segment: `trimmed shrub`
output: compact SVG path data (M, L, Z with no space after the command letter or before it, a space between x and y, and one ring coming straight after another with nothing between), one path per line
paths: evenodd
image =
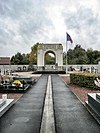
M96 80L96 78L99 78L100 80L100 74L86 73L72 73L74 74L70 74L70 82L73 84L80 85L78 86L85 87L94 89L98 90L96 89L100 89L100 88L95 85L94 80Z

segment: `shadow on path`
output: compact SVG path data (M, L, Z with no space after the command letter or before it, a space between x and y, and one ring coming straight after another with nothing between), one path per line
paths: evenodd
M25 94L5 115L0 118L0 133L39 133L40 129L42 116L44 100L45 96L46 89L47 83L47 75L42 75L35 85Z
M59 133L100 133L100 126L88 112L86 109L76 97L69 89L61 79L58 75L52 75L53 89L54 110L55 114L56 128L56 132Z

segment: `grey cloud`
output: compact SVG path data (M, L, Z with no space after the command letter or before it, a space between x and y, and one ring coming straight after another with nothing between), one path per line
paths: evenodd
M68 27L72 29L74 28L75 29L79 29L85 25L89 25L94 23L92 22L96 19L94 18L93 17L92 10L90 9L81 9L81 8L76 11L78 12L72 13L69 12L69 13L64 12L62 13L65 19L65 22Z
M34 40L31 38L34 38L34 34L39 33L37 32L38 30L40 34L40 28L42 32L42 30L45 25L51 25L51 23L49 19L48 21L47 14L44 7L42 6L40 1L24 0L19 0L21 1L15 0L12 3L12 0L4 0L6 1L1 1L0 8L0 19L4 21L1 21L1 27L3 27L4 28L0 30L1 38L1 42L0 40L1 45L4 44L9 45L14 44L12 45L16 44L16 41L14 40L15 36L21 36L20 40L17 41L22 45L29 44L31 40ZM12 23L19 26L17 28L12 25ZM12 27L10 26L14 27L13 29L9 29L9 26ZM13 22L9 22L10 19ZM6 39L3 41L4 37ZM12 40L12 42L9 41ZM8 24L7 22L8 20ZM31 43L33 43L32 41Z
M96 46L95 48L95 43L96 43L100 42L98 40L98 38L99 40L98 35L100 35L100 30L97 28L100 27L100 19L96 18L98 17L94 15L92 10L89 8L84 8L82 7L78 9L77 12L73 13L68 12L70 13L62 12L64 13L62 13L64 17L65 21L65 23L67 26L69 30L71 30L75 31L77 37L78 36L79 36L81 41L80 43L82 44L84 48L93 47L95 50Z
M69 4L68 1L64 0L60 1L61 0L45 0L47 1L41 0L0 0L0 49L3 50L2 53L4 52L4 56L5 55L9 54L12 49L12 53L16 51L19 50L17 47L20 47L21 52L30 50L32 44L37 43L34 41L44 40L42 41L48 40L49 42L49 30L53 30L52 33L53 34L51 39L55 42L62 40L63 39L57 36L56 35L56 29L54 25L53 26L53 21L54 20L49 17L48 16L48 12L46 9L50 7L51 9L51 14L53 13L52 10L52 6L53 8L55 4L59 9L60 4L64 6L65 6L64 3ZM79 38L80 39L75 42L79 41L86 48L90 46L89 43L94 48L98 48L99 44L98 46L100 35L100 29L99 31L100 23L100 18L99 14L94 14L93 10L91 8L80 6L81 7L76 7L76 12L71 12L64 8L60 9L62 17L64 20L65 24L69 31L74 31L74 32ZM16 46L16 50L14 47L11 46ZM11 50L8 49L10 46ZM77 0L78 4L80 2ZM56 15L54 19L56 20ZM73 38L75 41L75 36ZM97 45L95 47L94 43L95 44ZM14 51L13 52L13 47L14 49ZM61 30L64 31L64 29ZM7 48L6 49L6 50L3 49Z

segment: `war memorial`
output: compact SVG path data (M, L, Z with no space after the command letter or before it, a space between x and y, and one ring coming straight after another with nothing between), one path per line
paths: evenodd
M62 44L41 44L38 46L37 57L37 71L33 72L28 78L26 73L25 72L24 76L20 75L14 75L13 79L12 84L6 84L5 82L1 82L0 88L2 94L2 98L0 100L0 133L100 133L100 93L90 93L88 94L88 98L84 104L80 101L78 97L70 90L70 86L68 85L61 79L60 74L64 74L67 75L63 65L63 48ZM13 100L15 99L9 99L8 100L7 95L9 92L9 88L13 88L11 92L19 93L14 90L18 89L20 94L20 89L26 89L24 88L30 85L29 89L26 91L22 91L23 95L19 100L15 101ZM55 58L55 65L45 65L45 55L49 52L50 52L54 54ZM33 80L31 76L37 75L36 74L40 76L37 79ZM99 86L100 82L98 78L94 80L96 80L96 84ZM100 71L100 64L98 64L98 74ZM18 84L17 80L18 81L20 81L19 86L16 87ZM89 80L88 77L87 80ZM2 72L3 74L3 69ZM1 88L4 87L3 89Z

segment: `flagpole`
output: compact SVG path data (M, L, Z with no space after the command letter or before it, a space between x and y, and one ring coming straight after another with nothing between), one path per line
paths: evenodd
M66 73L68 73L67 66L68 62L67 61L67 44L68 46L67 41L67 31L66 33Z

